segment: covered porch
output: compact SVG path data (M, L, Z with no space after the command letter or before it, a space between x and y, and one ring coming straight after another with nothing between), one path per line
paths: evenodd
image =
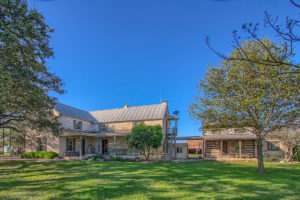
M72 131L64 131L64 134L60 138L60 148L59 152L60 156L65 157L78 157L81 159L90 155L99 154L99 155L116 156L137 156L140 154L136 150L130 149L127 144L126 137L127 133L92 133Z
M204 158L212 158L235 159L250 159L258 157L257 156L256 145L256 139L255 135L210 135L204 137Z

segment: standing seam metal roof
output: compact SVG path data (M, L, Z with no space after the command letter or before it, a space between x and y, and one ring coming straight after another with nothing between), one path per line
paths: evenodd
M82 110L78 109L74 107L59 103L57 103L54 107L55 110L61 114L64 115L80 119L93 122L93 123L97 123L97 121L89 112Z
M163 103L161 104L147 105L143 106L139 106L124 108L112 109L106 110L90 111L89 113L99 122L104 122L102 123L111 122L116 122L133 121L148 120L163 119L167 108L167 104Z
M78 109L74 107L59 103L55 104L55 110L61 114L64 115L84 120L93 122L94 123L103 122L101 123L112 122L138 121L147 120L163 119L165 114L167 110L167 104L164 103L160 104L147 105L141 106L137 106L125 108L110 109L106 110L90 111L90 112Z

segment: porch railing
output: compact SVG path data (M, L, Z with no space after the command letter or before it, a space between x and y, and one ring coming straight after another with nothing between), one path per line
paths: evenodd
M113 156L117 155L118 156L136 156L140 155L140 151L139 150L131 149L119 149L113 150L115 149L109 149L108 151L108 155Z

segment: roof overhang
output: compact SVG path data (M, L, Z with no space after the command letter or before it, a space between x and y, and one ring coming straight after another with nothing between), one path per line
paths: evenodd
M78 136L82 135L82 136L99 137L97 136L101 137L118 136L125 136L131 133L128 131L112 132L92 132L78 130L68 129L63 129L63 135L61 136Z
M186 136L182 137L176 137L176 140L203 140L203 137L201 136Z
M168 119L168 120L172 121L173 120L178 120L180 119L176 116L170 116L169 114Z
M211 134L203 136L203 139L206 140L256 140L256 135L252 134Z

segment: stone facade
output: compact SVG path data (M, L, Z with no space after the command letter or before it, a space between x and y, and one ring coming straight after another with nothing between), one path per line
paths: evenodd
M60 139L58 136L54 136L50 131L37 131L29 129L26 129L25 142L25 152L30 152L42 150L47 151L51 151L59 153Z
M75 141L75 147L74 151L80 151L80 133L75 133L78 135L74 135L73 126L73 120L77 120L79 119L69 117L64 115L60 120L60 122L65 129L68 130L63 131L63 135L59 136L53 136L53 134L48 131L44 131L40 132L37 131L27 130L26 135L26 145L25 152L39 151L37 138L42 138L46 137L46 151L53 151L59 153L60 156L66 156L67 146L67 138ZM101 154L103 149L102 141L107 139L108 148L108 152L114 151L114 149L121 150L128 150L129 148L127 144L126 136L130 133L132 128L135 126L136 122L119 122L115 123L105 123L109 130L114 133L118 133L114 141L114 136L99 136L100 152ZM85 147L83 152L87 155L96 153L98 149L97 142L97 136L91 136L91 133L89 136L85 135L81 137L85 143ZM87 121L82 120L82 130L87 131L98 131L98 124L93 124ZM142 122L146 125L161 125L164 131L163 130L164 136L167 130L164 126L164 120L150 120ZM152 150L152 154L161 156L163 151L163 147L161 147L156 150Z

